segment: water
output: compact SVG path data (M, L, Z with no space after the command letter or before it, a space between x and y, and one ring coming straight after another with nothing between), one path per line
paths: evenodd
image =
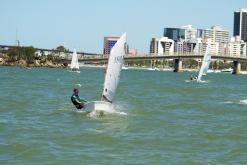
M81 73L73 73L63 69L38 68L24 69L13 67L0 67L0 164L247 164L247 158L247 90L246 86L247 76L243 75L235 76L227 73L209 74L204 78L205 83L187 82L190 73L157 72L126 70L122 72L120 83L115 99L114 107L119 113L108 114L102 117L90 116L82 113L78 113L70 102L70 96L74 87L79 88L81 97L91 100L99 100L101 95L104 73L104 69L94 68L81 68Z

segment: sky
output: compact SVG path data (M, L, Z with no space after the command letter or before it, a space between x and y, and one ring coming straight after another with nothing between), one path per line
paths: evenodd
M79 51L91 53L103 53L103 38L110 35L121 36L122 33L127 32L127 42L131 48L137 48L139 53L148 53L151 38L156 37L162 37L164 27L179 27L190 24L195 28L209 28L212 26L217 25L230 32L231 36L233 29L233 12L242 8L247 8L247 0L0 0L0 44L7 45L12 45L16 44L16 37L17 35L21 45L26 46L33 46L39 48L46 48L51 49L56 47L62 45L71 50L76 49Z

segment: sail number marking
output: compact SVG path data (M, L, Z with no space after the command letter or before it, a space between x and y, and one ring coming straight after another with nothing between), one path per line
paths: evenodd
M123 56L118 56L114 58L114 62L117 63L122 63L123 61Z

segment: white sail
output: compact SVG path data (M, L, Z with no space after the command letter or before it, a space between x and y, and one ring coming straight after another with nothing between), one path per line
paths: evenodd
M206 51L203 59L201 67L199 73L197 80L197 81L201 81L201 78L203 74L206 74L210 64L211 60L211 56L210 52L211 46L210 41L207 45Z
M126 33L124 33L116 43L111 50L110 55L108 61L108 65L106 71L104 86L102 96L102 101L112 102L114 96L117 88L123 63L124 63L125 48L126 38Z
M70 68L73 69L79 69L78 56L75 49L74 50L72 56L72 58Z

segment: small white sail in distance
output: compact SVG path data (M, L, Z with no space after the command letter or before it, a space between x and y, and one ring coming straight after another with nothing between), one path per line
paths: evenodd
M75 48L72 55L72 58L70 68L73 69L79 69L78 56Z
M200 82L201 80L202 75L207 73L207 71L209 67L211 60L211 56L210 52L211 48L211 43L212 42L208 41L207 47L204 55L201 67L199 73L197 80L197 82Z
M106 71L104 86L102 96L102 101L106 101L112 103L112 101L114 96L119 82L121 69L124 62L125 49L126 39L126 32L125 32L116 43L111 50L110 55L108 61L108 65Z

